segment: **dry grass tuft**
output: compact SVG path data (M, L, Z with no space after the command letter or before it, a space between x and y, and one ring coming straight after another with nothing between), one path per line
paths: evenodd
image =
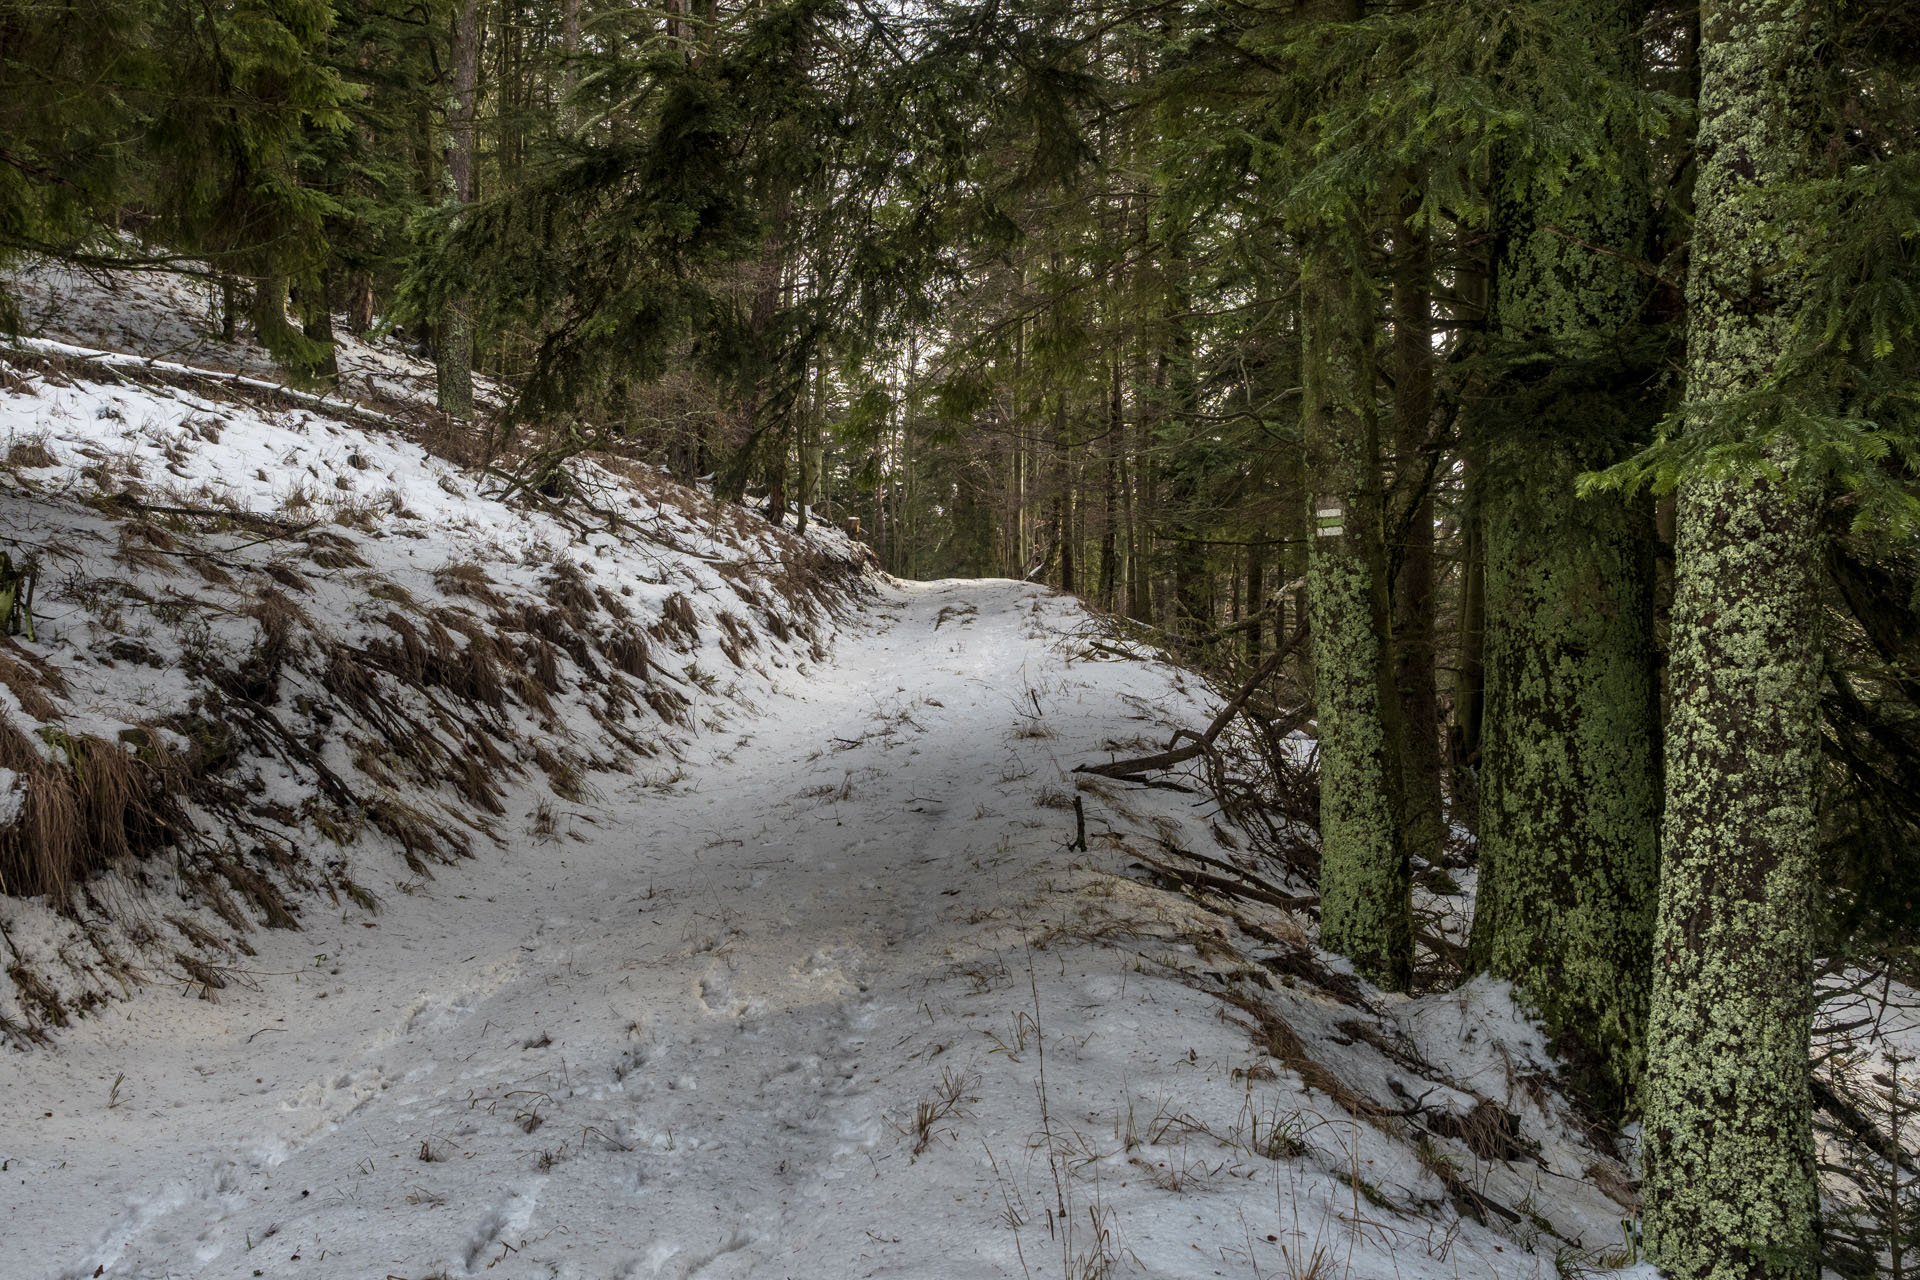
M491 608L502 609L506 607L503 599L494 589L495 583L482 566L473 562L458 561L449 563L434 571L435 582L446 594L464 596L477 600Z
M48 447L44 437L15 438L7 450L6 461L9 466L24 469L44 468L57 465L58 460Z
M697 617L688 596L677 592L667 597L662 606L662 618L651 630L654 637L684 651L695 646L699 637Z
M582 570L570 560L557 560L541 583L551 604L567 616L569 622L577 628L584 625L586 619L596 611L598 602Z
M0 893L18 896L48 895L62 909L71 909L71 892L87 874L120 859L171 843L175 832L190 829L178 799L191 780L153 734L130 729L135 750L89 735L75 736L50 725L39 732L50 752L44 754L12 721L0 716L0 767L12 771L20 796L20 818L0 832Z
M651 662L646 638L637 630L629 626L623 626L614 630L601 645L601 653L616 671L646 683Z
M53 670L8 641L0 650L0 684L4 684L28 715L41 722L50 722L59 718L59 711L48 694L63 696L68 692L64 679Z
M17 963L9 967L8 974L15 984L22 1006L37 1015L43 1025L66 1027L69 1021L66 1008L59 995L36 974L24 965Z
M898 1131L913 1138L912 1155L922 1155L930 1148L936 1136L936 1126L950 1117L962 1114L964 1104L979 1100L968 1094L981 1083L978 1075L957 1074L949 1070L943 1072L941 1080L930 1096L917 1102L910 1126L894 1125Z
M311 585L305 577L289 566L278 563L271 563L263 567L263 571L276 582L290 590L297 591L303 594L311 594L313 589Z
M130 569L146 569L171 575L179 572L179 565L170 553L178 551L179 543L171 534L153 522L136 520L121 523L117 535L118 547L112 559Z

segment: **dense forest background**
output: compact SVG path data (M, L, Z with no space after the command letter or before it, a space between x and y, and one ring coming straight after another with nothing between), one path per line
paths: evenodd
M1009 575L1058 585L1238 684L1251 725L1275 740L1312 719L1319 739L1323 942L1388 988L1413 980L1408 877L1476 863L1481 893L1466 968L1511 977L1544 1016L1597 1116L1646 1124L1650 1239L1680 1276L1806 1276L1818 1251L1806 1059L1816 957L1911 976L1920 874L1920 580L1914 478L1920 214L1920 16L1899 0L1524 0L875 3L261 0L0 0L0 255L198 275L227 334L251 332L302 386L330 381L332 327L397 332L435 358L453 448L532 500L566 504L565 458L602 449L661 464L783 522L842 523L902 577ZM499 411L475 413L476 378L499 389Z

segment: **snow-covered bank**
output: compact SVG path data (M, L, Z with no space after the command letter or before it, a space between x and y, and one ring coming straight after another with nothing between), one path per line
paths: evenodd
M570 507L503 503L476 477L393 434L277 402L135 380L88 362L15 356L0 365L0 521L17 578L5 585L31 602L0 647L0 747L11 821L0 828L0 879L12 893L67 894L71 911L0 899L0 935L13 981L0 986L0 1033L32 1037L147 980L217 991L244 978L254 925L288 926L315 907L368 913L397 892L388 867L398 853L407 889L481 845L508 847L549 834L559 805L645 766L669 773L687 743L755 704L783 673L817 662L865 552L831 529L796 538L629 463L575 463Z

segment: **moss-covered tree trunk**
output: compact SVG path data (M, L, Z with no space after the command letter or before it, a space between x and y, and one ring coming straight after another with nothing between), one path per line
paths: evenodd
M338 378L338 364L332 327L331 296L327 278L322 274L309 281L297 294L302 322L302 332L311 351L308 375L329 386Z
M1401 777L1389 626L1381 476L1373 367L1374 311L1371 283L1364 272L1364 231L1356 220L1311 229L1301 248L1301 302L1304 456L1310 537L1306 577L1320 761L1322 944L1352 960L1359 971L1387 988L1403 989L1410 983L1412 962L1409 868L1401 826Z
M1613 464L1648 439L1660 409L1646 394L1655 372L1632 357L1650 286L1632 262L1644 253L1652 215L1637 139L1621 128L1613 139L1618 171L1565 183L1511 181L1499 192L1490 344L1500 368L1477 415L1484 464L1481 507L1485 540L1486 676L1480 806L1481 882L1471 949L1473 964L1514 982L1545 1019L1582 1092L1615 1117L1631 1110L1643 1066L1660 809L1659 726L1652 621L1653 550L1651 506L1612 495L1576 496L1578 476ZM1630 0L1564 0L1580 30L1590 33L1596 73L1630 81L1637 69L1637 4Z
M255 281L251 303L250 320L255 339L264 349L276 355L293 350L298 344L298 332L289 321L287 314L288 280L284 274L266 274Z
M1767 466L1735 464L1687 478L1679 494L1664 831L1645 1107L1646 1229L1650 1257L1677 1280L1809 1280L1816 1275L1817 1191L1810 1123L1811 915L1819 657L1814 579L1818 494L1778 421L1784 389L1770 384L1806 300L1793 265L1805 232L1778 222L1777 192L1807 172L1824 0L1722 0L1703 10L1696 222L1690 267L1687 393L1691 417L1718 416L1766 453Z

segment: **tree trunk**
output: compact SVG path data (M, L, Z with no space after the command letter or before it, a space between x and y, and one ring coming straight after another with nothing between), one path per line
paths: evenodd
M1250 662L1258 663L1264 642L1263 627L1258 615L1265 606L1264 585L1266 574L1266 551L1264 525L1255 529L1247 554L1245 597L1245 612L1252 620L1246 632L1247 656ZM1277 635L1285 634L1276 630Z
M239 309L239 290L237 282L232 275L222 272L220 276L221 309L220 318L220 339L227 343L235 343L237 336L236 322Z
M1105 447L1103 451L1103 491L1098 592L1101 608L1112 611L1118 608L1119 554L1118 535L1120 470L1119 458L1124 445L1124 426L1120 362L1116 355L1109 365L1108 417Z
M476 200L476 97L480 53L478 0L463 0L455 20L450 56L453 69L453 99L448 120L451 142L448 159L452 202L461 205ZM467 420L474 416L472 377L473 338L470 300L463 296L450 301L436 333L437 395L439 408L453 418Z
M580 0L562 0L562 37L563 71L560 108L558 116L561 132L571 133L577 128L578 112L575 99L579 81Z
M1481 399L1476 424L1483 450L1481 513L1485 541L1486 695L1480 801L1480 886L1469 962L1513 982L1541 1014L1579 1089L1604 1114L1623 1119L1633 1108L1643 1066L1660 806L1659 721L1652 611L1654 562L1650 505L1609 495L1577 497L1578 476L1610 465L1647 441L1661 408L1644 393L1657 371L1622 360L1645 308L1649 284L1631 263L1646 245L1652 213L1636 136L1613 138L1620 169L1552 187L1509 182L1495 192L1497 245L1489 342L1505 368ZM1599 53L1594 74L1630 78L1638 65L1639 7L1631 0L1581 0L1574 16Z
M1200 514L1202 499L1198 454L1200 397L1195 362L1195 337L1189 317L1190 301L1176 292L1168 295L1164 320L1169 331L1160 372L1167 411L1165 445L1169 453L1161 473L1162 526L1171 526L1169 564L1173 581L1173 627L1188 639L1205 636L1216 627L1214 594ZM1169 247L1169 254L1177 261L1183 249L1178 245Z
M250 317L251 326L256 339L261 346L278 357L293 347L296 331L287 319L288 282L284 275L270 275L255 280Z
M371 277L365 271L351 273L349 280L349 294L346 316L349 331L357 337L363 336L372 329L375 318L375 303Z
M1361 973L1388 989L1405 990L1412 977L1412 936L1409 867L1402 834L1396 695L1393 687L1373 360L1373 293L1364 271L1365 231L1357 221L1309 229L1301 249L1303 422L1310 539L1306 575L1320 755L1322 945L1350 958Z
M1146 415L1141 409L1136 380L1135 417L1132 432L1132 482L1129 488L1128 616L1134 621L1150 624L1154 621L1151 581L1153 553L1152 524L1156 511L1155 461L1152 451L1151 431Z
M299 289L298 300L302 321L302 331L314 354L305 372L325 383L330 384L338 377L338 366L333 337L330 290L324 280L318 280L312 287Z
M1814 782L1818 757L1819 613L1814 586L1819 489L1783 433L1759 441L1769 462L1692 475L1680 486L1666 765L1666 803L1645 1100L1646 1234L1650 1258L1678 1280L1809 1280L1816 1275L1818 1194L1811 1129L1808 1054L1813 1001L1811 892L1815 849ZM1703 14L1696 217L1688 286L1687 408L1695 418L1762 393L1774 407L1742 405L1743 427L1755 435L1754 412L1784 418L1786 391L1767 386L1808 300L1796 265L1807 232L1779 221L1755 235L1782 188L1807 176L1825 6L1808 0L1722 0Z
M1067 593L1077 593L1076 562L1072 522L1072 492L1073 484L1067 436L1067 406L1064 392L1056 395L1052 445L1052 518L1054 542L1060 568L1059 586Z
M1452 717L1449 733L1449 761L1451 810L1454 820L1476 835L1480 830L1480 782L1485 674L1485 558L1480 511L1481 471L1471 436L1472 422L1463 420L1462 476L1464 497L1459 536L1461 564Z
M1392 590L1395 682L1403 713L1402 769L1407 851L1433 862L1438 856L1445 829L1442 801L1442 768L1435 658L1434 517L1430 431L1433 408L1433 362L1428 233L1409 224L1416 197L1410 192L1393 224L1393 287L1395 398L1394 434L1395 490L1390 526L1401 540Z

